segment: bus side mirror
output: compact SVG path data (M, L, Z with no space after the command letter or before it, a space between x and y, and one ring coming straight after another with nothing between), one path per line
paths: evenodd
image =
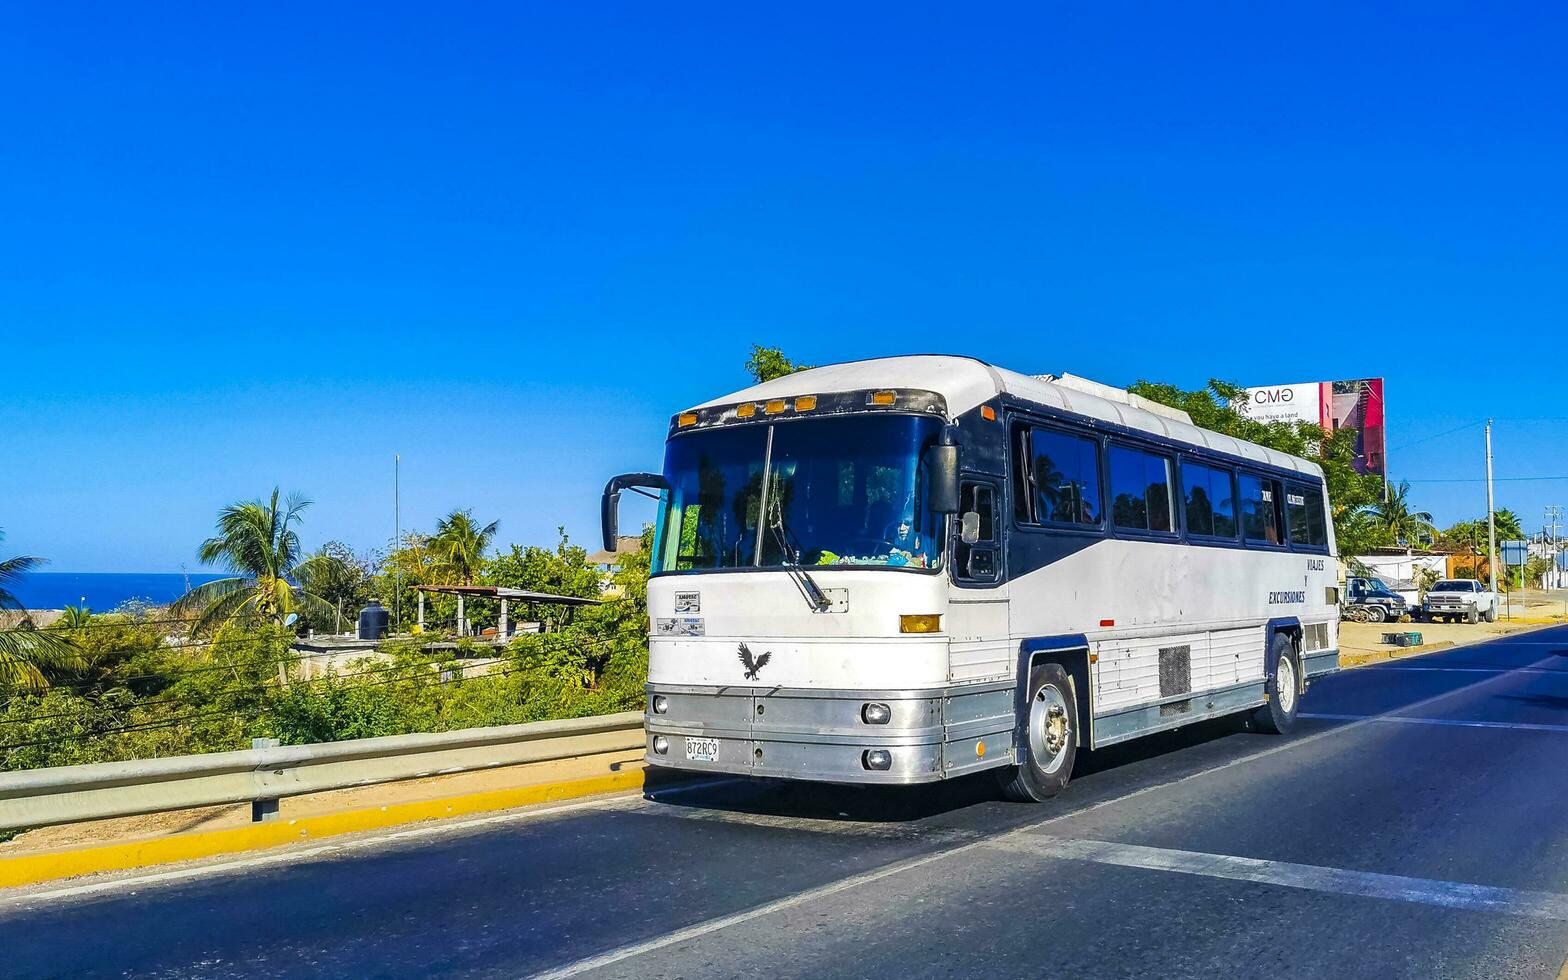
M661 475L648 473L630 473L616 476L606 484L601 501L601 518L604 547L606 551L615 552L618 541L618 508L620 493L623 489L632 489L647 496L654 497L641 488L668 490L668 483Z
M959 458L958 447L954 445L935 445L927 448L925 460L930 486L931 509L938 514L956 514L959 510Z

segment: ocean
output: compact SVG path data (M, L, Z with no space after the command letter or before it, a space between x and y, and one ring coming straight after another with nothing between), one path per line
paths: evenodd
M187 591L187 576L181 573L107 573L29 572L8 587L24 608L44 610L59 609L84 603L95 612L108 612L124 602L135 599L161 606L172 602ZM191 588L227 576L213 573L192 573L188 577Z

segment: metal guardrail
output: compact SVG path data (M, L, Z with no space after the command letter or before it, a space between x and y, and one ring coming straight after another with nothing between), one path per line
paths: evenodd
M281 747L271 740L260 740L249 750L137 761L104 763L0 773L0 829L27 828L251 801L253 821L275 818L278 799L324 791L635 749L644 745L642 712L626 712L612 715L425 734L417 734Z

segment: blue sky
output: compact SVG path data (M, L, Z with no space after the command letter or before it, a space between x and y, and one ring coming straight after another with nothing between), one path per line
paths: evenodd
M282 485L314 497L305 537L380 546L392 534L391 455L402 453L404 524L424 528L454 506L500 522L503 541L548 543L559 523L584 544L596 538L598 491L610 473L657 466L670 413L740 386L748 345L766 342L811 363L926 350L972 354L1030 373L1068 371L1118 385L1146 377L1195 387L1211 376L1256 384L1384 375L1394 478L1473 481L1481 476L1481 427L1432 436L1495 415L1499 500L1538 526L1542 505L1568 500L1567 473L1568 409L1548 368L1562 364L1568 280L1568 160L1561 63L1568 27L1561 5L1302 5L1016 5L974 12L945 5L457 5L87 6L13 5L0 25L0 337L8 370L0 403L0 549L49 557L59 571L170 570L189 562L221 505ZM1484 511L1482 483L1416 482L1417 500L1445 523Z

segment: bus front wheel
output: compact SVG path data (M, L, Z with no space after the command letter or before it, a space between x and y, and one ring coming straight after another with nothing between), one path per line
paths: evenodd
M1022 763L1000 771L1003 793L1010 799L1026 802L1042 802L1058 794L1069 782L1076 755L1080 727L1074 688L1071 677L1059 663L1041 663L1031 668L1028 690L1029 694Z
M1294 647L1285 633L1275 633L1271 643L1270 658L1275 667L1266 682L1267 702L1253 711L1250 721L1252 730L1275 734L1288 734L1294 726L1299 706L1300 686L1300 671Z

